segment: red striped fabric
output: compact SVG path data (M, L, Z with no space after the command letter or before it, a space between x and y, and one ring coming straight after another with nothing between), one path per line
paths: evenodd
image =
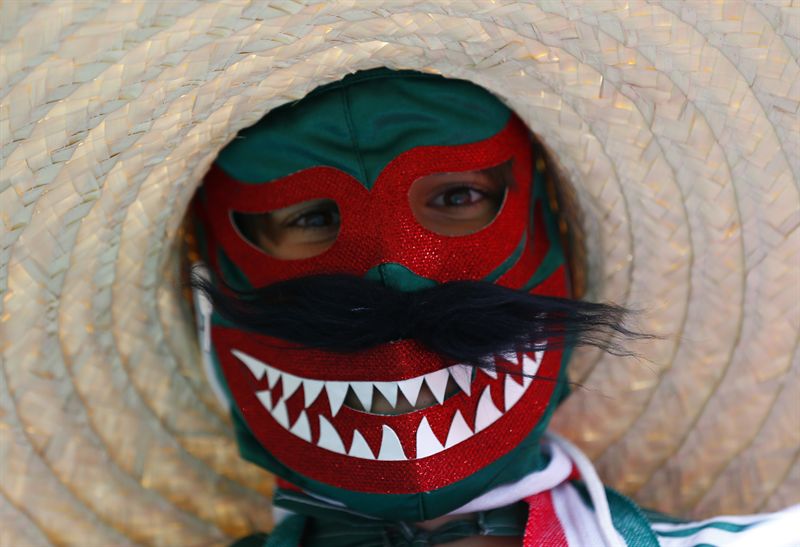
M545 491L524 499L529 504L529 512L523 539L523 547L569 547L561 524L556 514L553 504L551 491Z

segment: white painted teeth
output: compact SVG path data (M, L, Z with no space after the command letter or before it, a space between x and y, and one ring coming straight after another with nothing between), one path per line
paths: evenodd
M424 377L427 384L430 390L438 402L440 404L444 402L448 380L450 376L448 369L440 369L440 370L427 374Z
M305 379L303 380L304 398L304 404L306 408L312 405L322 390L325 384L323 381L317 380Z
M341 438L335 429L323 415L319 415L320 431L319 439L317 445L322 448L341 454L345 454L346 452Z
M534 354L534 358L529 357L526 353L523 357L523 385L526 389L529 386L537 372L543 357L543 351L539 351Z
M416 404L417 400L423 381L423 377L419 376L411 379L403 380L397 382L399 388L405 398L412 406Z
M350 387L356 395L358 399L365 411L371 412L372 408L372 404L373 386L371 382L350 382Z
M375 388L379 391L392 407L395 407L397 405L398 393L398 382L375 382L374 384Z
M374 460L375 458L365 439L358 430L355 430L350 450L348 453L349 456L365 459L370 459Z
M237 350L232 350L232 353L241 361L246 365L256 379L260 380L269 369L269 367L260 361L252 357Z
M272 410L272 405L271 392L268 390L263 390L261 391L257 391L256 394L263 406L268 410Z
M311 442L311 433L310 426L305 410L300 413L294 425L290 431L297 436L308 442Z
M286 429L290 428L289 427L289 423L288 412L284 400L280 399L278 403L274 407L271 412L274 419L282 426Z
M280 379L282 387L282 400L288 400L302 385L305 409L310 407L324 389L327 394L332 416L336 417L347 396L348 388L352 390L366 412L372 412L375 390L383 396L392 407L396 407L400 392L412 406L416 406L422 385L426 384L438 403L442 405L446 396L449 379L452 377L457 386L467 395L471 395L472 381L472 366L458 364L413 378L397 381L379 381L375 382L363 381L327 381L304 378L279 370L241 351L233 349L232 353L247 367L256 380L261 380L266 374L270 391L274 389ZM264 403L265 408L271 411L276 402L271 398L268 404ZM482 369L487 374L496 378L497 372Z
M514 351L509 351L511 352L506 352L501 354L500 357L501 357L505 360L515 365L519 365L518 354Z
M526 390L526 386L517 383L517 379L512 377L512 375L506 374L504 382L504 391L505 411L509 410L512 406L518 402Z
M494 379L497 379L497 371L492 364L492 368L481 367L480 370L485 374L490 377Z
M458 365L454 365L448 368L448 372L453 378L456 383L461 390L468 395L471 395L472 372L472 367L467 365L459 364Z
M268 384L270 389L274 388L277 382L280 377L280 372L276 369L267 366Z
M345 399L348 389L348 382L340 382L328 381L324 384L329 401L331 414L334 418L338 413Z
M476 413L475 427L476 431L480 431L491 425L493 423L502 415L501 411L497 409L492 400L491 391L491 386L486 386L480 397Z
M417 430L416 439L416 458L418 459L426 457L437 453L444 449L444 447L435 436L427 420L427 418L423 417Z
M282 373L283 387L283 398L288 400L301 384L302 380L298 377L287 373Z
M467 424L460 411L456 411L451 424L445 444L445 448L449 448L467 439L473 435L473 432Z
M305 378L281 371L239 350L232 350L232 354L244 364L256 380L261 380L266 376L269 388L254 392L261 404L281 426L305 441L312 442L312 430L307 410L325 390L329 402L331 415L335 417L340 411L349 390L353 392L367 412L371 412L376 389L392 407L396 407L400 392L411 405L416 405L423 383L427 385L438 403L444 403L450 377L466 395L471 396L473 367L459 364L413 378L397 381L364 382L346 381L327 381ZM454 412L444 444L437 438L426 416L421 419L413 439L407 439L406 444L411 452L410 443L416 443L416 460L431 456L465 441L494 423L506 412L521 400L541 365L543 354L541 350L531 355L510 353L499 356L513 364L521 364L522 378L506 373L502 385L495 383L485 386L477 402L474 431L467 423L460 410ZM369 460L397 461L408 460L402 441L395 430L385 423L381 427L381 444L377 454L372 451L361 432L356 429L348 451L342 438L328 417L318 414L319 434L317 446L336 453ZM302 387L304 407L291 425L286 402ZM492 397L492 389L503 389L504 410L497 409ZM282 388L281 397L276 400L273 390L280 379ZM497 379L498 371L482 368L483 373Z
M407 459L403 451L401 443L399 438L393 429L387 425L383 425L382 428L383 431L380 450L378 456L378 460L391 461L402 461Z
M317 446L329 450L338 454L346 454L342 440L342 439L328 420L321 413L319 416L319 441L317 441Z

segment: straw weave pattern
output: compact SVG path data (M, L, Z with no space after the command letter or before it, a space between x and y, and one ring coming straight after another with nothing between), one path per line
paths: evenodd
M380 66L421 70L474 81L502 97L536 132L575 187L586 237L588 296L644 310L638 327L662 338L632 347L643 359L624 359L584 350L571 363L572 378L582 385L558 411L554 426L593 457L605 481L650 507L687 516L776 510L800 499L800 192L800 10L786 1L477 1L228 1L222 2L6 2L0 9L0 422L0 545L223 545L251 531L269 529L270 476L239 458L225 411L218 406L203 378L191 315L180 289L180 224L195 189L219 149L267 111L353 71Z

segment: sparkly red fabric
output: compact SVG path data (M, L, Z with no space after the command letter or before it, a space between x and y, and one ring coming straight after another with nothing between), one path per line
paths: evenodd
M362 275L377 264L393 262L401 264L420 276L440 282L468 279L482 279L503 263L513 252L527 229L531 198L531 151L527 130L518 118L512 117L504 130L484 141L458 146L428 146L414 148L400 155L389 163L370 190L350 175L331 167L323 166L307 169L264 184L242 183L231 178L215 165L206 176L204 185L209 205L206 212L213 240L242 271L253 286L257 287L283 280L320 273L346 273ZM408 192L412 183L420 177L436 173L478 170L499 165L512 159L516 185L510 188L500 211L492 224L473 234L457 237L439 235L425 228L417 222L409 205ZM240 235L232 219L232 212L253 213L270 211L305 201L323 198L334 200L339 208L341 221L338 237L330 249L317 257L295 260L283 260L272 257ZM526 255L542 256L548 244L543 230L537 230L529 239ZM527 279L532 275L539 260L519 260L516 275ZM212 262L216 253L210 254Z
M219 247L256 288L287 279L322 273L346 273L361 275L381 263L399 263L418 275L439 282L468 279L480 280L512 262L496 282L517 289L531 278L550 247L539 211L532 211L532 159L528 131L514 115L505 128L489 139L468 145L416 147L401 154L386 166L370 191L352 176L331 167L313 167L264 184L246 184L233 180L218 168L212 168L205 181L207 207L204 213L212 268L221 273L216 260ZM244 353L287 374L317 381L352 381L393 382L417 377L454 365L409 339L346 355L293 347L283 342L237 329L213 325L212 342L234 400L255 438L279 461L297 473L332 486L360 492L402 494L431 491L459 481L500 458L517 446L540 420L552 396L561 361L561 351L546 352L537 370L538 375L515 403L506 409L505 396L524 380L499 371L496 378L478 370L472 382L470 396L462 391L431 407L396 416L367 413L343 405L337 413L332 412L326 389L306 408L303 387L283 398L283 380L270 386L267 377L257 378L233 351ZM441 236L424 228L414 218L407 195L412 182L428 174L486 169L511 160L515 181L494 221L477 233L458 237ZM320 197L334 200L340 209L341 225L337 241L324 253L311 259L281 260L272 257L242 238L232 219L233 212L264 212ZM424 419L441 445L445 444L456 413L462 414L472 436L432 455L417 458L417 436ZM376 459L356 457L318 446L322 419L333 426L347 452L352 450L356 429ZM395 433L405 457L393 462L379 459L386 426ZM561 268L533 290L538 294L566 296L565 272ZM263 402L266 391L273 407L279 399L285 405L288 425L281 425ZM475 433L480 410L491 406L503 415ZM298 420L308 420L310 439L289 431ZM509 259L527 233L526 247L516 260ZM522 365L502 362L500 367L511 369ZM491 405L481 398L488 389Z
M303 369L327 370L325 377L341 379L351 377L349 357L321 352L280 348L280 341L217 326L213 331L224 373L240 411L255 437L280 461L300 474L330 485L361 492L403 494L430 491L460 480L484 467L510 451L524 439L543 413L552 395L561 360L561 352L552 351L545 354L538 373L543 379L534 380L523 396L510 410L506 411L503 396L507 373L499 371L496 379L479 370L472 384L471 396L461 392L436 405L409 413L392 416L368 413L344 405L334 417L324 390L309 407L305 408L303 389L297 389L286 402L289 424L295 423L301 412L305 412L311 427L311 443L285 431L263 406L255 393L268 389L268 378L256 379L230 351L230 347L258 356L268 363L294 364L289 370L302 371L304 376L313 376ZM431 456L416 460L416 431L424 417L440 443L444 444L455 413L460 411L471 431L475 429L479 398L488 387L494 406L505 414L491 425L462 442ZM336 429L346 448L351 446L356 428L363 437L375 456L380 452L383 426L389 426L397 434L408 461L376 461L339 454L317 446L320 436L320 415ZM424 350L397 354L410 361L386 360L383 346L374 353L364 352L362 364L367 365L374 356L372 373L359 376L359 380L376 380L394 376L396 370L409 370L415 366L427 370L431 365ZM272 390L273 401L282 396L280 381ZM522 378L512 375L509 381L520 383ZM503 367L514 370L507 362Z
M529 506L529 514L523 538L523 547L568 547L567 540L561 524L554 509L552 498L552 491L545 491L525 499Z

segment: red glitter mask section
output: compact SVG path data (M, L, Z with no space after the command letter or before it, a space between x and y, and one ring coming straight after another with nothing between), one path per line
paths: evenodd
M376 265L389 262L401 264L420 276L439 282L484 278L511 255L527 229L531 189L531 158L529 137L524 125L513 116L508 125L496 135L482 142L459 146L435 146L414 148L400 155L386 166L371 191L351 176L331 167L313 167L264 184L246 184L233 180L218 168L213 167L204 181L209 203L214 205L206 211L212 238L243 272L255 288L283 280L320 273L347 273L362 275ZM408 192L412 181L430 174L479 170L499 165L513 159L514 186L508 189L505 201L495 220L488 226L474 234L457 237L442 236L424 228L415 219L408 202ZM268 212L301 202L323 198L334 200L340 210L341 224L336 242L324 253L309 259L291 260L275 259L246 241L237 230L232 219L232 212L253 213Z
M536 362L535 374L541 379L530 379L521 375L523 365L501 360L496 375L477 370L470 382L470 394L462 391L433 406L400 415L374 414L331 403L331 394L348 382L322 382L311 376L297 377L276 372L276 367L259 368L251 360L247 366L241 357L259 352L262 340L242 338L240 331L214 327L213 334L223 370L235 400L254 436L284 465L312 479L337 487L360 492L403 494L430 491L463 479L509 452L525 438L541 417L554 390L562 353L554 351L536 356L516 356L527 363ZM300 370L307 353L296 349L292 358L296 369ZM345 371L350 367L347 356L339 356L337 370ZM419 445L438 452L429 455L419 453ZM384 363L384 368L390 371L392 363Z

